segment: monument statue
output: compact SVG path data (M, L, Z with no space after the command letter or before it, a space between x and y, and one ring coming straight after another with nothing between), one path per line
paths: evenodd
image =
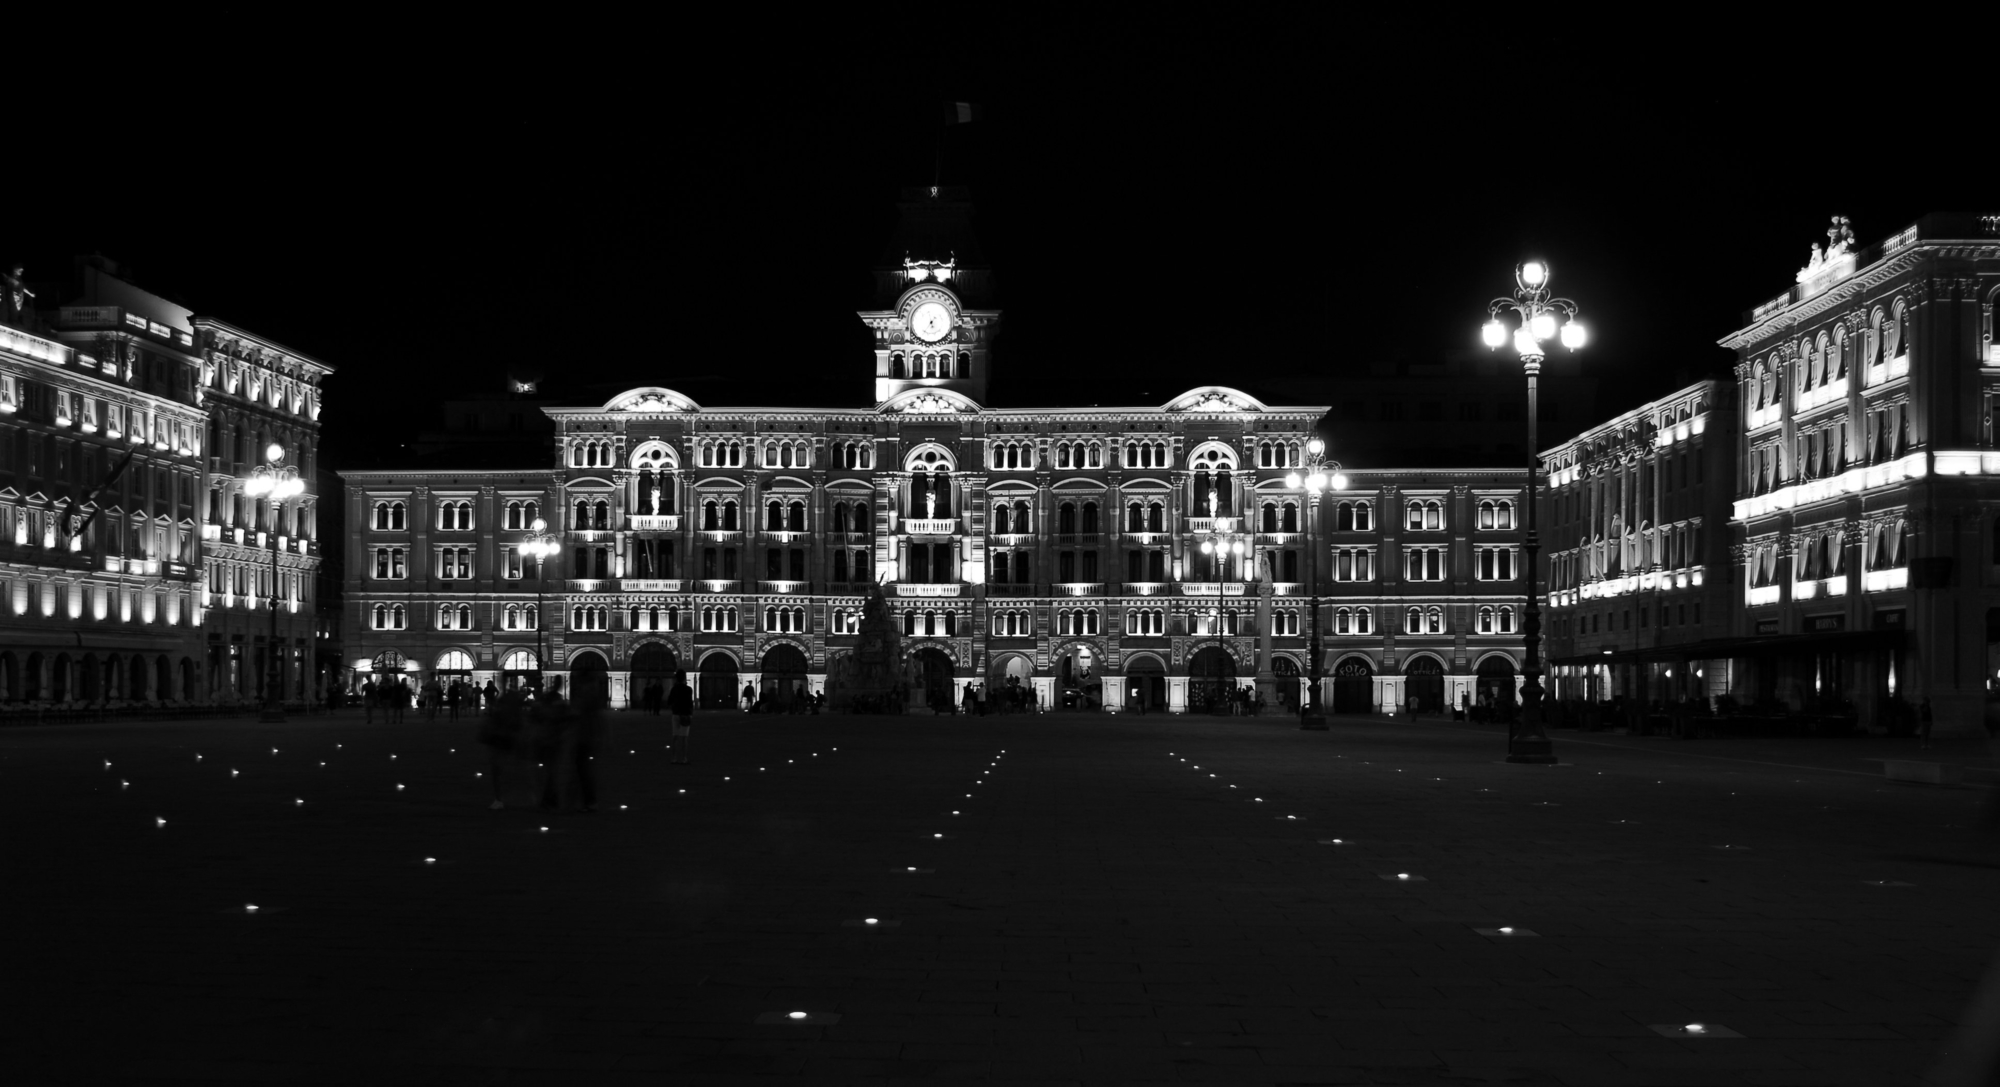
M5 278L4 298L8 322L16 327L24 327L31 318L33 300L36 294L26 286L23 266L17 264Z
M852 651L834 658L830 665L827 687L831 708L852 712L901 713L906 691L901 666L900 633L878 585L871 585L864 600L856 647Z
M651 506L649 512L653 514L659 514L661 510L661 499L662 493L661 489L658 485L654 485L650 490Z

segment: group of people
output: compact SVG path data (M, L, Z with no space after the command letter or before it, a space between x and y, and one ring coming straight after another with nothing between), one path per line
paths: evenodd
M526 774L531 805L541 809L589 813L597 810L598 784L595 757L605 746L608 730L608 701L601 693L573 700L564 697L562 678L552 678L546 690L530 687L498 692L490 682L481 696L488 704L477 737L489 752L490 809L504 809L508 781ZM678 672L673 687L660 698L673 720L672 763L689 764L693 697L685 672Z
M986 716L989 712L1001 714L1039 711L1039 693L1031 689L1013 682L990 695L985 683L972 683L963 688L958 711L968 716ZM950 704L947 700L941 707L933 707L935 712L948 713L953 712Z
M447 686L434 676L426 680L413 692L406 678L399 676L379 682L371 677L364 682L358 695L371 725L379 709L388 724L401 724L414 696L417 709L424 714L426 722L434 722L442 709L451 721L458 721L463 713L479 713L483 707L493 707L501 696L497 686L491 679L482 687L456 677Z

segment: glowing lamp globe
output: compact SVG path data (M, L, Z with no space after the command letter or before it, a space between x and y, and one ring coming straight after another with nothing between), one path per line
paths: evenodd
M1529 330L1524 328L1514 331L1514 348L1518 354L1524 357L1541 357L1544 353L1536 339Z
M265 456L267 461L274 464L280 461L284 458L284 449L282 445L274 442L269 445L265 451Z
M1544 312L1536 315L1532 320L1530 324L1534 337L1539 341L1545 341L1556 338L1557 326L1555 317L1552 313Z
M1563 325L1561 331L1561 343L1567 348L1573 350L1580 349L1585 346L1587 336L1585 328L1578 321L1570 320Z
M1497 318L1483 325L1482 331L1484 342L1491 348L1498 348L1504 345L1507 339L1507 328Z
M1531 288L1541 287L1547 280L1547 268L1541 262L1531 261L1522 265L1520 273L1522 283Z
M1241 556L1244 552L1244 544L1240 541L1235 541L1230 544L1230 550L1233 554Z
M1331 485L1334 490L1346 490L1349 481L1347 477L1341 473L1335 473L1331 478Z
M1316 437L1308 440L1306 444L1307 451L1315 456L1323 453L1325 447L1323 441Z
M1328 483L1328 475L1321 471L1314 471L1306 478L1305 485L1312 492L1316 494L1325 489Z
M1213 554L1215 546L1212 541L1204 540L1201 545L1201 549L1204 554Z
M531 531L539 533L546 529L547 523L544 519L537 517L532 522L530 526Z
M1293 489L1299 488L1302 484L1302 480L1300 474L1296 472L1290 472L1285 478L1286 487Z

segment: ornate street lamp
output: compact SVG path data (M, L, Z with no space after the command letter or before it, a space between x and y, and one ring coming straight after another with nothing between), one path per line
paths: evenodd
M257 466L243 487L244 493L254 500L268 496L271 503L271 517L267 532L270 538L271 568L269 635L267 645L268 663L264 706L260 720L269 723L282 723L286 720L282 696L282 651L278 641L278 615L282 594L280 589L278 528L284 502L302 493L305 486L294 466L277 467L286 454L283 446L274 442L265 451L266 464Z
M537 604L535 614L537 641L535 684L538 691L543 688L543 671L545 667L545 653L543 601L545 582L545 560L560 552L560 540L556 535L547 531L547 522L538 516L531 523L521 545L523 557L533 557L536 561Z
M1210 611L1218 653L1225 656L1222 605L1231 561L1240 562L1246 551L1243 535L1235 527L1234 518L1215 515L1218 494L1212 488L1209 493L1210 525L1203 533L1200 550L1214 562L1216 585L1216 604Z
M1550 296L1550 270L1544 262L1530 261L1518 266L1513 296L1494 299L1489 305L1490 320L1483 328L1484 342L1495 350L1511 341L1527 379L1527 444L1526 529L1524 542L1527 594L1524 618L1524 656L1521 716L1518 726L1510 730L1507 762L1549 764L1557 761L1543 723L1540 646L1541 623L1537 584L1539 547L1535 485L1539 454L1537 434L1537 386L1539 370L1545 356L1544 343L1557 338L1567 350L1576 351L1586 345L1585 329L1576 318L1578 308L1572 300ZM1511 331L1502 317L1511 312L1519 321Z
M1317 589L1317 560L1319 555L1316 526L1321 494L1329 489L1343 491L1349 483L1338 462L1325 457L1325 444L1318 436L1307 441L1302 473L1295 471L1287 474L1285 482L1288 488L1306 492L1307 584L1311 610L1309 618L1309 674L1308 708L1300 727L1309 730L1325 730L1327 726L1321 707L1321 683L1323 664L1323 651L1319 620L1319 601Z

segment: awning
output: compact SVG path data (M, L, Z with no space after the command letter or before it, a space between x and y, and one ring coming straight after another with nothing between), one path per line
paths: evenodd
M1741 658L1820 650L1858 650L1901 647L1908 632L1901 630L1811 632L1785 635L1766 635L1708 640L1611 651L1549 659L1548 663L1554 665L1624 664Z

